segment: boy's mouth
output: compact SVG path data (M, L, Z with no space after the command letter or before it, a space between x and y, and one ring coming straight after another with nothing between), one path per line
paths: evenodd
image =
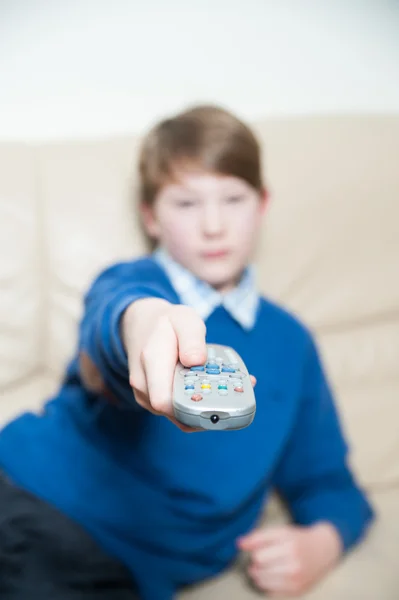
M207 259L223 258L223 257L227 256L228 252L227 250L219 250L215 251L209 251L202 253L202 256Z

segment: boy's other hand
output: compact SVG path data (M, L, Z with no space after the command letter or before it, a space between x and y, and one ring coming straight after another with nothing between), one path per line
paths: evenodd
M338 533L331 523L324 522L309 526L288 525L266 528L260 528L237 540L240 550L249 553L250 559L248 574L257 587L274 597L297 596L310 588L338 562L342 552L342 544Z
M172 399L173 379L177 361L188 367L206 362L207 353L205 337L206 329L204 322L192 308L181 305L173 305L161 299L147 298L132 303L125 312L122 321L122 334L128 357L130 382L138 404L155 414L166 416L183 431L189 432L195 430L178 422L173 415Z

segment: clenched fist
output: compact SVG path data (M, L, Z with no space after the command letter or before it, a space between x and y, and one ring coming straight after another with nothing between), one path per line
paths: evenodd
M286 525L277 527L261 528L239 539L238 544L240 549L249 553L250 559L248 574L258 588L266 592L273 597L283 597L299 595L309 589L329 570L337 563L342 551L340 538L335 528L330 524L325 522L309 526Z

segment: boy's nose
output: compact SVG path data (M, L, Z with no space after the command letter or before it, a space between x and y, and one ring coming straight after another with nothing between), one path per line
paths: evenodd
M206 236L213 237L220 235L223 231L224 227L224 221L219 207L215 206L216 202L215 204L211 204L207 207L205 209L203 214L202 223L203 232Z

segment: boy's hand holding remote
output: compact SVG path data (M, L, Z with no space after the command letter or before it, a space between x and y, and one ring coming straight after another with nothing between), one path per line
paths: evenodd
M173 305L163 299L150 298L135 301L127 309L122 320L122 333L128 357L130 381L138 404L155 414L166 416L181 429L188 432L194 430L179 423L173 416L172 399L172 388L174 372L178 360L188 367L205 362L207 354L205 338L206 328L204 322L192 308L181 305Z
M166 416L182 430L186 432L201 431L184 425L174 418L172 403L172 391L174 372L178 361L188 367L204 363L207 357L206 340L205 342L206 327L203 321L192 308L182 305L174 305L164 300L156 298L147 298L133 302L125 312L122 321L122 335L128 357L130 381L137 403L154 414ZM255 385L255 378L251 376L252 385Z

